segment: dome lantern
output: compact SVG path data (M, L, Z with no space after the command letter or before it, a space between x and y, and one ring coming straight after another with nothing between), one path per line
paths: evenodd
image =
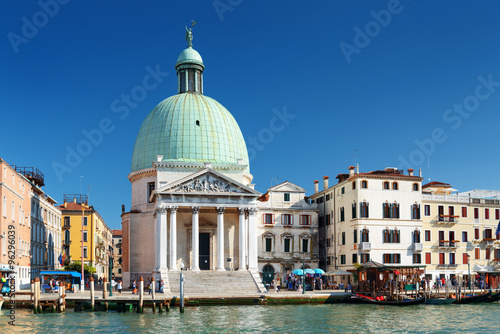
M180 53L175 67L177 72L178 82L178 94L185 93L194 93L203 94L203 75L204 65L201 56L197 51L193 49L192 44L193 37L192 32L192 28L196 23L195 21L190 29L186 28L186 40L188 43L187 48Z

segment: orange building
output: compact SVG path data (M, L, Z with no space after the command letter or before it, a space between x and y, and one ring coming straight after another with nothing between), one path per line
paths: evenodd
M30 256L31 222L30 216L31 210L31 185L29 180L12 166L0 158L0 268L10 268L14 270L15 282L16 289L26 289L30 287ZM11 244L15 245L15 249L8 249Z

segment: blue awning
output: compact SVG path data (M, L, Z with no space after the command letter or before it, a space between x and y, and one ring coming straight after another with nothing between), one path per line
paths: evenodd
M40 275L71 275L72 277L76 277L81 278L81 273L80 273L73 271L40 271Z

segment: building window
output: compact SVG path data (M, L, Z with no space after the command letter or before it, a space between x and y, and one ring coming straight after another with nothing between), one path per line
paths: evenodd
M341 194L345 194L345 187L342 187L341 190Z
M363 229L361 232L361 242L369 242L369 230L367 229Z
M413 233L413 243L420 243L420 231L418 230L414 230Z
M356 203L353 203L352 206L352 219L356 219L357 215L357 208Z
M427 242L431 241L431 232L430 230L426 230L424 231L425 237L425 241Z
M300 225L305 226L311 225L311 216L309 215L300 215Z
M86 226L88 225L88 219L87 218L89 217L84 217L83 220L84 218L83 225Z
M370 261L370 254L361 254L361 263L366 263Z
M309 239L304 239L306 238L302 239L302 252L305 253L309 252Z
M413 191L419 191L419 184L418 183L414 183L413 186Z
M467 207L461 207L462 217L467 217Z
M352 184L352 189L355 190L356 188L356 181L353 181Z
M289 202L290 200L290 193L284 193L284 200L285 202Z
M387 182L383 182L383 189L385 190L389 190L390 188L390 183L386 181Z
M4 195L3 198L3 203L2 212L4 217L7 217L7 210L6 212L7 204L6 195Z
M490 254L491 250L490 248L486 248L485 251L485 259L490 260Z
M352 254L352 263L357 263L357 254Z
M266 224L273 224L274 220L273 218L273 214L263 214L263 223Z
M479 240L480 238L480 233L479 228L474 228L474 232L475 240Z
M86 258L87 258L87 254L88 256L87 251L87 247L84 247L83 250L83 257Z
M439 253L439 263L440 265L444 265L445 263L445 253Z
M290 243L291 239L289 238L285 238L284 241L284 251L285 253L289 253L290 251Z
M152 193L154 192L155 188L155 182L148 182L147 185L147 201L148 203L152 203L152 200L150 198Z
M392 187L393 190L398 190L398 183L397 182L393 182Z
M345 219L344 211L344 207L341 207L340 210L340 222L343 222Z
M474 208L474 219L479 219L479 208Z
M431 254L432 253L428 252L426 254L425 252L426 260L426 264L431 264Z
M15 202L16 201L12 200L11 205L11 211L12 209L11 215L11 219L14 220L15 220Z
M462 231L462 242L468 242L468 232L466 231Z
M282 225L289 226L293 225L292 216L291 214L282 214Z
M424 205L424 215L426 216L430 216L430 205Z
M487 239L492 239L492 229L490 228L486 228L484 231L484 238Z
M485 218L483 219L490 219L489 212L489 208L485 208Z
M342 264L346 264L346 256L345 255L341 255L340 258L341 265Z
M369 218L369 206L367 202L363 202L361 203L360 212L360 217L363 218Z
M495 209L495 218L496 220L500 220L500 209Z
M469 256L468 253L463 253L463 264L468 264L468 260Z
M416 264L420 264L421 262L421 254L417 253L418 254L413 254L413 263Z
M475 259L480 259L480 248L475 248Z
M455 263L455 253L449 253L449 264L454 265Z
M362 180L364 181L361 181L361 188L367 189L368 187L368 182L366 180Z
M417 220L421 219L420 218L420 205L416 204L413 204L411 208L412 210L412 219Z
M342 232L342 245L345 245L346 243L346 239L345 232Z
M122 248L118 248L118 255L122 255Z
M396 229L392 230L386 229L383 232L383 237L384 243L400 243L400 231Z
M383 257L384 263L401 263L400 254L383 254Z
M272 238L265 238L265 246L266 252L271 252L272 250Z
M329 195L328 193L326 196L326 201L329 201L331 197L330 193Z
M357 230L355 229L353 233L353 243L356 244L357 242Z
M88 236L87 238L88 233L87 231L83 231L83 242L88 242Z

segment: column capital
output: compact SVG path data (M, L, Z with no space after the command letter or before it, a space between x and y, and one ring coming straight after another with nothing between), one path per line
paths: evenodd
M238 214L241 215L245 215L245 213L247 209L245 208L239 207L238 210Z
M171 210L171 213L176 213L178 209L178 207L176 206L172 206L168 208Z
M219 215L223 214L225 209L225 207L216 207L216 210Z
M191 207L193 214L196 213L198 213L200 209L200 207Z
M159 213L161 214L166 213L168 208L163 206L159 206L155 208L155 212L154 212L155 214Z
M249 208L248 211L249 215L256 215L257 213L257 209L255 208Z

